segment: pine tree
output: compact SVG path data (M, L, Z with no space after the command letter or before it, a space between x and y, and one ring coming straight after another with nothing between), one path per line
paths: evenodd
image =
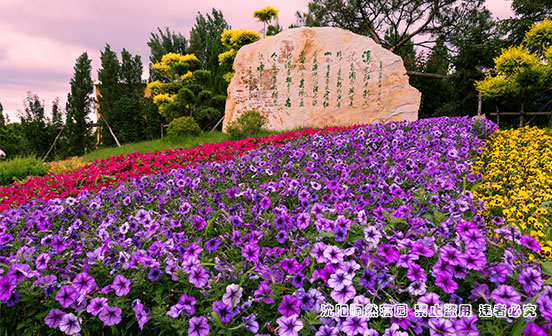
M94 87L91 77L91 61L86 52L77 58L74 68L74 74L70 83L72 91L68 94L66 108L67 113L66 120L66 129L64 130L68 143L68 151L69 155L80 155L84 154L85 150L91 146L93 142L93 137L91 133L91 123L88 117L91 111L91 107L94 101L92 95ZM53 122L56 126L56 114L53 110Z
M101 140L103 144L108 146L116 144L108 129L106 122L112 127L114 127L112 122L113 120L115 103L121 98L121 87L119 84L119 79L120 65L116 53L111 50L109 44L107 44L104 51L101 54L101 68L98 72L99 87L98 104L98 112L102 117L97 121L101 126Z
M5 120L3 114L3 107L1 103L0 104L0 127L6 126L5 125Z

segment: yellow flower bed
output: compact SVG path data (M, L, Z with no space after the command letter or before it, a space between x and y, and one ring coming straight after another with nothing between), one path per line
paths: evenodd
M59 174L69 170L73 170L77 169L86 165L87 163L83 161L78 157L73 157L70 159L61 161L49 162L43 164L47 169L49 173Z
M515 224L523 234L529 234L539 242L542 248L541 257L552 257L552 182L552 130L547 130L534 127L525 127L517 130L501 130L494 133L473 167L474 173L480 173L484 176L480 186L473 192L479 199L485 201L486 207L484 218L489 218L489 215L502 217L505 223ZM492 227L493 223L487 223Z

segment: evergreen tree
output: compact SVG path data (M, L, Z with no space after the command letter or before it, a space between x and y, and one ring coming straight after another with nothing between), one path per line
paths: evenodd
M5 120L3 114L3 107L1 103L0 104L0 127L6 126L5 125Z
M190 46L187 53L195 55L201 63L201 68L209 70L211 74L209 87L213 90L215 94L226 94L227 83L222 76L227 72L220 68L218 59L218 55L226 50L221 41L221 35L225 29L230 29L229 25L224 18L222 12L213 8L211 14L206 14L205 17L200 13L196 16L196 23L190 33Z
M91 77L91 61L88 57L86 52L77 58L74 68L74 74L70 82L71 88L71 92L68 94L66 108L67 113L64 133L66 136L68 144L68 155L80 155L84 154L85 150L91 146L93 142L93 137L91 133L91 123L88 117L91 111L91 106L94 101L92 95L94 87ZM55 113L53 113L53 120L54 126L57 122Z
M101 55L101 68L98 72L99 87L98 104L98 112L101 116L98 121L101 126L101 140L104 145L110 146L116 144L108 129L106 122L112 127L118 127L112 124L112 120L115 113L115 103L120 99L122 87L119 83L120 64L116 54L111 49L108 43Z
M26 100L24 101L25 111L20 113L22 136L26 146L29 152L42 157L48 150L53 140L51 129L51 124L45 115L44 104L37 95L28 91Z
M152 71L151 66L156 63L161 61L161 59L165 54L169 53L186 54L188 47L188 41L181 33L171 32L169 28L165 26L165 31L163 31L158 27L158 33L151 33L150 39L147 44L150 48L149 66L150 70L150 80L158 80L154 71Z

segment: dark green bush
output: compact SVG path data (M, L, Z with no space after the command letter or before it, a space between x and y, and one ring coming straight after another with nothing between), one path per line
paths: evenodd
M201 129L208 130L214 126L218 122L222 115L218 109L211 107L206 107L208 108L197 109L194 114L195 119L198 123Z
M43 161L32 156L26 157L18 157L5 161L0 161L0 185L5 186L24 179L29 176L43 176L47 174L47 168L43 166L42 162Z
M209 105L217 109L222 113L224 113L225 110L226 100L227 97L223 95L216 95L212 97Z
M198 135L201 131L200 127L194 119L190 117L180 117L175 119L168 125L167 134L170 136L195 135Z
M226 130L232 140L243 139L251 136L256 133L260 132L265 123L264 117L258 112L253 110L249 110L233 121L228 125Z
M212 95L211 91L207 90L202 90L197 96L197 105L201 106L205 106L208 105L209 102L212 96Z

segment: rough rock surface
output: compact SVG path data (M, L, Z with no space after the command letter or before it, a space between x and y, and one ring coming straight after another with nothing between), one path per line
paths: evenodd
M247 110L255 110L264 115L267 121L266 128L272 130L286 130L305 126L314 127L408 120L416 120L422 93L409 85L406 71L401 58L380 46L371 39L342 29L329 27L315 28L302 27L290 29L241 48L238 52L233 66L235 73L229 86L223 129Z

